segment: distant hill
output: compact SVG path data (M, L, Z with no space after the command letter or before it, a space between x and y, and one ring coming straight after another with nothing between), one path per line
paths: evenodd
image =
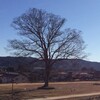
M0 57L0 67L3 68L12 67L16 70L18 70L19 67L25 67L26 69L33 70L35 68L40 67L44 67L44 64L42 60L39 60L35 58L29 57ZM57 60L56 61L56 62L53 66L53 68L60 68L64 70L78 70L84 67L87 68L92 68L96 70L100 71L100 63L98 62L93 62L77 59L59 59Z
M100 63L98 62L93 62L79 59L72 59L64 60L66 59L61 59L57 61L57 62L54 66L62 67L68 70L68 69L71 70L78 70L82 68L87 68L88 69L92 68L96 70L100 71Z
M16 70L20 67L28 67L26 68L30 67L31 68L32 67L34 62L38 60L38 59L30 57L0 57L0 67L3 68L12 67Z

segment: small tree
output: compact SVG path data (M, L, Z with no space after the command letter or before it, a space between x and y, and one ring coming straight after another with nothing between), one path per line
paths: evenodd
M32 56L37 57L43 60L45 64L45 76L44 81L45 83L43 87L48 87L49 78L52 67L56 60L52 60L54 59L63 58L69 59L67 58L74 58L83 57L82 53L84 49L84 41L83 41L80 33L81 33L80 31L73 29L65 29L63 32L62 27L65 23L65 19L53 14L49 13L48 13L45 11L33 8L34 9L29 9L29 11L14 19L12 25L17 31L18 29L18 34L19 34L23 37L19 40L17 39L11 40L9 41L10 47L14 50L14 54L19 55L28 56Z

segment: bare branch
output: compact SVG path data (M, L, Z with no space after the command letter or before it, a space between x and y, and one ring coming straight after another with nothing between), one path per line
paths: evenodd
M19 35L20 35L25 39L17 40L13 40L9 41L10 47L16 51L14 53L18 55L31 56L37 57L43 59L45 63L46 73L46 83L47 83L50 72L50 70L54 62L52 62L52 59L65 58L65 59L72 58L77 58L81 57L81 59L84 55L83 51L84 49L84 42L81 36L81 32L77 30L73 29L67 29L64 31L62 31L62 28L65 22L65 19L60 17L60 16L55 15L50 13L48 13L45 11L33 8L28 11L20 16L14 19L12 26L17 30L18 30Z

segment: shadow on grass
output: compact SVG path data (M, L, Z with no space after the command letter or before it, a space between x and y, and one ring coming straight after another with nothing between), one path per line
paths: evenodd
M36 91L38 89L28 89L26 90L14 90L13 93L14 94L25 92ZM7 91L9 92L5 92L4 94L12 94L12 91Z
M93 83L93 85L100 85L100 83Z
M42 90L46 91L44 90L51 90L56 88L50 87L47 88L35 88L31 89L19 90L15 89L12 94L12 91L11 90L4 92L0 93L0 100L23 100L31 99L38 98L45 98L45 96L43 95L32 95L30 94L34 94L36 90L36 93L41 93L40 92ZM13 99L12 99L12 95L13 95ZM2 93L2 97L1 95ZM38 91L39 91L39 92L38 92Z
M53 87L45 87L41 86L43 87L38 87L37 90L51 90L56 88Z
M0 93L0 100L24 100L22 99L26 96L24 96L25 94L23 93L28 92L29 92L37 90L38 89L30 89L26 90L15 90L14 89L13 94L11 90L6 92L4 92L4 91ZM28 97L27 99L29 99ZM33 96L33 98L34 98L34 97Z

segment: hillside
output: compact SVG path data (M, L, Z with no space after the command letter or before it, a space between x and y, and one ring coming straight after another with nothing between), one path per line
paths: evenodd
M12 67L16 70L20 67L26 67L24 68L29 69L31 70L35 68L43 67L44 65L42 60L39 60L35 58L29 57L0 57L0 67L3 68ZM100 63L96 62L92 62L78 59L59 59L57 60L56 61L56 62L53 67L56 68L61 68L65 70L78 70L84 67L87 68L92 68L96 70L100 71Z

